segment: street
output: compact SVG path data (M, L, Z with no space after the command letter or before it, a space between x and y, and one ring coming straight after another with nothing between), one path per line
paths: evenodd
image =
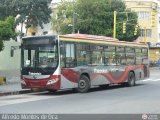
M160 82L159 69L154 69L150 71L150 78L146 80L140 81L138 81L136 86L132 87L124 87L120 85L111 86L107 88L103 88L97 87L98 88L93 88L87 93L82 94L80 93L76 93L71 90L61 91L57 93L53 93L43 92L23 94L16 95L4 96L0 97L0 113L26 113L24 114L33 113L45 113L50 114L48 113L63 114L99 114L142 114L146 113L155 114L160 114Z

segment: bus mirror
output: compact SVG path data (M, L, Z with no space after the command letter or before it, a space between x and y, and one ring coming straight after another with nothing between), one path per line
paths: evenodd
M20 46L11 46L10 56L13 57L14 55L14 50L19 49L20 49Z
M14 50L13 46L11 46L11 49L10 54L12 58L14 55Z

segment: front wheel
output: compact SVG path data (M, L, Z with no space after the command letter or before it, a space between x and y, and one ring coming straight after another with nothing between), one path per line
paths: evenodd
M90 81L88 77L84 75L83 74L80 78L80 80L78 82L78 86L77 91L81 93L85 93L88 92L89 88L90 90Z
M128 80L127 85L129 87L135 86L135 74L132 72L130 72L128 76Z

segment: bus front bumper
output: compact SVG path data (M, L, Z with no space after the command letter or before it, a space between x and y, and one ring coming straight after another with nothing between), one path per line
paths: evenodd
M48 89L59 90L60 88L60 77L58 76L59 77L55 76L53 76L47 79L29 79L25 78L21 79L21 83L22 89L24 89L31 88L29 89L35 88L44 89Z

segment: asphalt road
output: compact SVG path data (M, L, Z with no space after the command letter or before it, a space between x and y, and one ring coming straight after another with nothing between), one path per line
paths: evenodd
M119 85L113 86L111 86L107 88L92 88L89 93L82 94L80 93L75 93L71 90L63 91L56 93L52 93L45 92L25 94L0 97L0 113L22 113L29 114L38 113L42 113L69 114L96 114L142 114L146 113L153 114L160 114L160 74L159 76L160 70L151 70L151 76L149 79L142 81L137 82L137 85L133 87L123 87Z

